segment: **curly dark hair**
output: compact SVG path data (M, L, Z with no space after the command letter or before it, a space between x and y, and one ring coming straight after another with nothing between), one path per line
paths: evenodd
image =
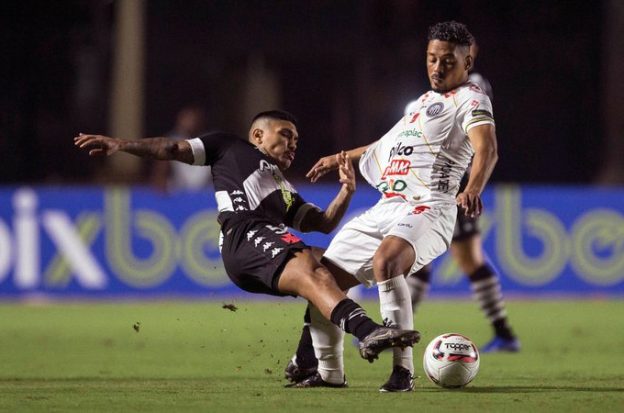
M474 37L468 30L465 24L454 21L448 21L446 22L441 22L429 27L428 38L429 41L434 40L438 40L450 42L462 46L470 46L474 41Z

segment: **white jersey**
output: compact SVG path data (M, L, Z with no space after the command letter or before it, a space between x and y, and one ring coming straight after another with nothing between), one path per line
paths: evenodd
M427 92L418 99L407 114L388 132L380 139L371 145L361 157L359 165L361 173L368 182L382 193L383 198L400 198L411 203L454 203L461 179L469 165L474 152L466 133L473 127L486 124L494 124L490 99L476 84L468 82L448 93Z

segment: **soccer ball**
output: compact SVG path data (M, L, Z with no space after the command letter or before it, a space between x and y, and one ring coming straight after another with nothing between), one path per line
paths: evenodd
M465 386L473 380L478 372L480 362L478 349L470 339L460 334L454 333L447 333L439 336L432 340L428 345L424 353L423 362L423 368L428 378L434 383L445 388L460 388Z

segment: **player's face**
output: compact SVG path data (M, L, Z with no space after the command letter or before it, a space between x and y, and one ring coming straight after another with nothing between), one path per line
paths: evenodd
M431 40L428 45L427 52L427 70L430 83L433 90L437 92L446 92L456 88L468 80L468 72L472 64L472 58L469 54L469 48L466 46L458 46L450 42L438 40Z
M298 134L295 125L290 122L281 120L268 120L263 127L263 134L258 146L262 151L275 160L279 167L283 170L289 168L294 159L298 141Z

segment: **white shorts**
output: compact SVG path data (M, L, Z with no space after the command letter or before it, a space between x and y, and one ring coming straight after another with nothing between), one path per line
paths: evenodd
M359 282L368 287L375 284L373 273L373 258L376 251L385 237L391 235L402 238L411 244L415 252L415 260L409 274L417 271L447 250L451 241L457 213L457 206L453 204L440 204L428 206L411 204L397 199L382 199L374 206L361 215L348 222L334 237L325 253L324 257L336 265L354 276Z

